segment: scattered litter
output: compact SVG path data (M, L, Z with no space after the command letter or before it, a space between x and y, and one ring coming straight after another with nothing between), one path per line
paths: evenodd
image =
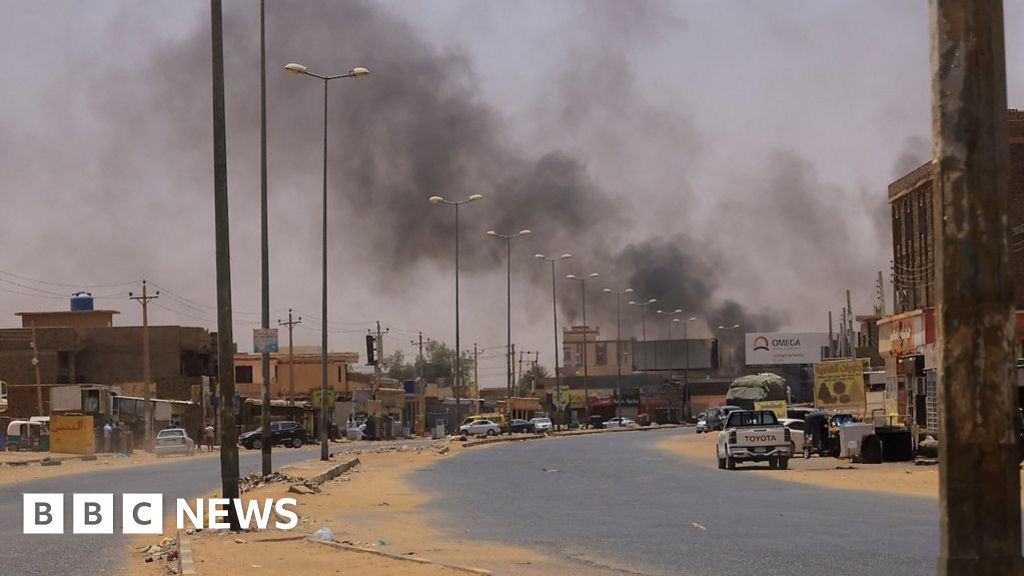
M244 544L248 543L244 540L239 538L237 538L233 541L237 544Z
M378 506L389 506L391 505L387 502L379 502L375 505Z
M376 545L381 546L386 546L391 544L391 542L383 539L378 539L376 543Z
M304 494L313 494L319 492L319 490L315 490L303 484L297 484L289 487L288 491L289 493Z
M705 526L701 524L696 522L691 523L693 527L699 530L706 531L706 527Z
M261 568L264 566L256 564L251 564L251 567L254 568Z
M265 476L258 473L251 473L239 479L239 487L241 493L269 484L280 482L295 483L304 483L302 479L293 477L279 472L274 472Z
M937 465L939 462L938 458L929 458L919 457L914 460L914 465L920 466Z
M330 528L326 527L321 527L308 537L309 540L314 541L320 541L329 542L334 540L334 533Z
M61 460L57 460L50 457L44 457L40 462L40 466L58 466L62 464Z
M557 469L550 469L542 468L542 471L545 472L559 472L559 470Z
M836 470L855 470L858 468L857 467L850 465L842 466L844 465L840 465L835 467Z
M441 455L445 455L449 453L450 452L450 448L449 446L445 446L437 450L437 454Z

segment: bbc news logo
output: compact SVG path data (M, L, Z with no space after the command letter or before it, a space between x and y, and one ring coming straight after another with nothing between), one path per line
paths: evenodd
M298 525L298 516L292 508L298 505L294 498L251 500L244 502L239 499L212 498L206 499L199 498L192 504L186 499L176 499L176 524L179 531L191 527L197 529L229 529L229 506L233 508L242 530L254 526L261 530L266 529L273 516L275 529L290 530ZM74 493L72 497L71 517L73 534L113 534L115 516L114 495L107 493ZM158 493L126 493L121 495L121 534L163 534L163 495ZM23 534L64 534L65 495L58 493L24 493L23 498ZM209 520L204 527L204 519Z

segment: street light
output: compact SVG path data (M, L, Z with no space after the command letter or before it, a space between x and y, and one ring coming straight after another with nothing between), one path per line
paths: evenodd
M716 328L723 331L730 332L737 329L742 326L738 323L731 326L720 325ZM736 343L732 342L729 348L729 363L730 367L734 367L734 356L735 344ZM733 371L734 375L736 372L734 369Z
M511 242L513 238L529 235L532 231L528 229L523 229L517 232L505 234L490 230L486 232L487 236L504 239L507 245L507 350L506 354L507 358L507 386L506 417L508 424L508 434L512 434L511 427L511 404L513 380L512 363L511 320Z
M554 345L555 349L554 362L555 384L555 394L559 390L560 382L560 378L559 359L560 355L558 334L556 286L556 280L555 263L558 261L572 258L572 253L565 253L556 257L549 257L540 253L534 255L535 259L546 261L551 263L552 279L552 301L553 311ZM560 427L561 420L559 417L557 425Z
M674 317L683 313L683 311L678 308L672 311L664 311L660 309L656 310L656 314L667 316L669 319L669 325L668 338L670 342L672 338L672 326L674 322L679 322L679 319Z
M295 63L290 63L285 66L286 71L309 76L323 80L324 102L323 127L323 181L322 204L323 211L322 218L322 287L321 334L321 397L320 418L321 460L326 462L329 458L328 437L327 432L328 422L327 413L328 397L327 374L328 335L327 324L328 313L327 292L327 141L328 115L328 81L341 78L360 77L370 73L366 68L357 67L344 74L331 76L327 75L320 75L309 71L305 66Z
M622 380L621 382L622 373L621 369L622 365L622 355L621 322L621 297L627 294L631 294L634 292L632 288L628 288L618 291L608 288L604 288L602 292L616 295L617 331L616 353L617 357L617 377L616 400L622 389ZM621 403L616 401L616 416L621 418Z
M585 422L589 425L590 410L589 401L589 377L587 355L587 334L588 330L586 316L586 294L585 285L587 280L598 278L599 274L595 272L586 277L579 277L574 274L570 274L566 275L566 279L579 281L580 285L582 302L583 330L583 353L582 357L584 372L584 404Z
M684 385L688 387L689 354L689 346L688 342L687 329L689 322L696 321L697 317L691 317L683 320L684 338L685 357L684 380Z
M642 323L642 340L644 344L644 366L649 369L647 365L646 326L646 307L657 302L657 300L653 298L646 301L633 300L628 302L629 305L633 305L638 307L641 309Z
M453 206L455 214L455 348L456 352L455 359L455 372L453 381L456 404L456 426L461 425L461 365L459 291L459 208L462 204L477 201L484 197L480 194L472 194L463 200L455 201L447 200L440 196L434 195L427 199L433 204L445 204Z

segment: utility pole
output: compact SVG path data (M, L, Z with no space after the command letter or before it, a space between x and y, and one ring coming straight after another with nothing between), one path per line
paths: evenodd
M530 392L531 396L535 396L536 392L536 385L539 375L539 351L534 351L533 372L533 376L531 382L531 390Z
M269 259L268 236L267 165L266 83L265 16L265 0L260 0L259 19L260 31L261 97L261 246L261 329L269 330ZM262 393L261 398L261 432L262 472L264 476L272 474L272 447L270 427L271 396L270 391L270 352L265 349L261 352Z
M423 366L424 362L423 347L423 336L422 331L418 331L418 353L417 372L418 378L423 379Z
M159 290L155 295L149 296L147 290L147 283L143 279L142 295L136 298L131 291L129 295L130 299L140 302L142 309L143 328L142 332L143 340L143 374L144 392L143 396L144 404L144 444L147 451L152 451L152 442L153 424L150 387L150 346L148 324L148 302L159 298Z
M376 323L376 333L377 361L374 367L374 383L372 393L373 399L376 399L377 390L380 386L380 381L383 377L382 368L384 357L383 334L388 333L389 329L382 331L379 320Z
M233 340L230 267L230 244L227 184L223 36L221 0L211 0L212 94L213 126L215 235L218 331L218 373L221 397L220 451L222 498L235 499L239 497L239 464L234 409L235 384L233 360ZM232 530L239 531L240 525L234 506L227 506L229 524Z
M833 311L829 310L828 314L829 324L828 322L829 327L828 331L829 337L829 356L834 358L835 354L835 348L833 328L833 323L832 312Z
M288 348L289 380L289 406L294 408L295 386L294 360L293 355L293 327L301 323L302 319L300 316L297 320L293 320L293 313L291 308L288 309L288 322L277 321L279 326L287 326L288 330Z
M879 308L879 316L883 317L886 316L885 293L884 284L883 273L880 269L878 272L878 280L877 278L878 286Z
M474 343L474 360L473 364L474 376L474 386L477 392L477 395L479 395L478 367L478 347L477 343Z
M854 318L851 301L851 294L849 289L846 290L847 310L848 333L849 349L849 356L852 360L856 358L856 347L855 334L853 326Z
M1009 210L1009 160L1003 10L1001 1L930 0L934 154L937 170L937 197L934 215L939 408L940 412L940 544L937 573L941 576L1010 576L1024 573L1022 557L1020 474L1015 455L1017 395L1014 346L1015 307L1007 217Z
M44 415L42 387L41 386L41 381L40 362L38 356L38 345L35 322L33 320L32 325L32 341L33 357L31 362L34 368L36 385L37 399L37 415Z

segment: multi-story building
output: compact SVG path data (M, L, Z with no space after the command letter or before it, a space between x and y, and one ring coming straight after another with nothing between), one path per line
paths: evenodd
M891 183L888 188L888 197L891 210L893 242L893 301L895 314L878 319L877 346L886 368L886 411L888 416L902 419L922 430L936 430L938 426L935 344L935 224L940 220L937 165L930 161ZM1017 315L1017 335L1018 357L1022 356L1021 345L1024 334L1024 224L1024 111L1008 110L1010 164L1008 217L1010 229L1010 265L1014 280Z
M307 347L295 347L302 351L296 350L292 357L294 366L289 366L289 357L287 352L270 353L271 394L272 398L287 398L291 389L290 380L293 369L295 378L294 391L296 397L309 397L312 390L320 388L322 379L321 355L318 349ZM240 395L248 397L261 397L262 383L261 354L235 354L234 361L236 390ZM354 382L350 379L349 366L358 362L358 352L328 352L328 381L335 392L350 395L353 388L370 387L364 383Z

